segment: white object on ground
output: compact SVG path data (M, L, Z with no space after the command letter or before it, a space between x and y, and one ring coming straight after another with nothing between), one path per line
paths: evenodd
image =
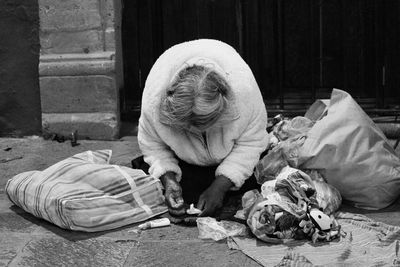
M161 227L165 226L169 226L170 224L170 220L167 218L160 218L162 219L158 219L150 221L147 222L139 225L138 228L142 230L153 228Z
M186 213L190 215L194 215L199 214L202 212L200 209L195 208L193 202L191 205L190 203L190 208L186 210Z
M214 241L218 241L224 239L228 237L237 236L244 236L247 234L246 225L236 222L223 220L218 222L215 218L209 217L201 217L196 220L199 233L199 239L213 239Z

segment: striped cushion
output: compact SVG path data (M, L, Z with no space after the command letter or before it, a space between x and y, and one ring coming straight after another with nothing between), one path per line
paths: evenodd
M88 151L75 155L57 163L42 171L31 171L18 174L8 181L6 185L6 191L11 201L28 212L55 224L62 228L91 232L107 230L148 219L167 211L160 181L146 174L141 170L109 164L112 152L111 150L101 150L97 151Z

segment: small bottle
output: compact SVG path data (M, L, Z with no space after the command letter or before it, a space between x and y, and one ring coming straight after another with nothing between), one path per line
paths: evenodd
M139 225L138 227L141 231L142 230L153 228L161 227L170 225L170 220L167 218L160 218L162 219L158 219L150 221L144 223Z

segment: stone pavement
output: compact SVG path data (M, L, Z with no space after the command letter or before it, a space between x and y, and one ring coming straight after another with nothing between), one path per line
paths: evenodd
M41 170L69 156L86 150L113 149L112 163L130 166L130 160L139 154L136 137L129 137L116 141L79 141L80 145L72 147L69 141L62 143L54 141L46 141L40 138L15 139L7 138L0 139L0 160L7 159L12 161L0 163L0 266L259 266L256 262L246 256L240 251L230 250L225 242L217 242L198 239L198 232L196 227L189 227L174 225L168 227L148 230L137 233L131 231L135 225L131 225L111 231L96 233L75 232L61 229L24 211L11 203L6 196L4 190L7 180L18 173L31 170Z
M61 229L45 221L32 216L11 203L5 195L4 187L8 179L21 172L32 170L41 170L67 157L86 150L113 149L112 163L129 166L132 158L139 155L136 137L126 137L118 141L79 141L80 145L72 147L69 141L62 143L35 138L16 139L8 138L0 139L0 266L259 266L256 262L246 256L242 252L229 249L225 241L217 242L198 239L198 232L196 227L188 227L177 225L163 228L146 230L139 233L132 231L135 225L131 225L111 231L96 233L75 232ZM363 211L344 205L340 210L363 213L373 219L395 225L400 225L400 199L395 204L381 211ZM3 163L4 159L11 160Z

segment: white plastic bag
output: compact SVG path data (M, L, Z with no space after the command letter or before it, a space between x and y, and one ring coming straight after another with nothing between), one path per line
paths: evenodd
M299 151L299 169L315 169L319 171L329 184L337 188L344 199L351 202L356 207L367 209L381 209L395 201L400 194L400 160L382 132L348 93L334 88L330 101L316 101L306 114L309 119L319 119L309 131L302 147Z
M227 238L227 237L245 235L246 233L246 226L242 224L236 222L223 220L218 222L215 218L209 217L201 217L196 220L199 233L199 239L213 239L214 241L218 241Z

